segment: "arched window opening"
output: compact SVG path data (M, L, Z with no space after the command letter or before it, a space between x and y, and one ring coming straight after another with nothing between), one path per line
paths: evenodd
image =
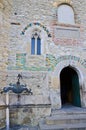
M35 53L35 39L36 38L32 37L31 42L31 54L34 55Z
M40 55L41 53L41 40L39 36L37 39L37 55Z
M59 6L58 9L58 13L57 11L58 17L58 22L60 23L71 24L75 24L74 16L74 12L71 6L70 6L66 4L63 4Z
M35 32L32 36L31 41L31 55L41 55L41 39L38 33L39 32Z

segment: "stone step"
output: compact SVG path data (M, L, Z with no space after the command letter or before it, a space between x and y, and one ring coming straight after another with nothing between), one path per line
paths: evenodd
M86 123L80 123L72 124L68 124L54 125L49 125L41 123L39 123L39 126L40 130L86 130Z
M82 114L86 114L86 109L84 108L85 109L78 108L74 109L76 108L72 109L58 109L60 110L56 109L58 110L52 110L51 114L52 116L55 115L75 115L76 113L76 115L80 114L78 115Z
M53 109L55 110L52 110L51 115L48 117L47 117L39 123L40 130L86 130L86 108L82 109L84 108L72 107L70 107L70 110L68 105L67 108L63 108L58 110Z
M86 115L61 115L63 116L59 115L54 116L46 117L45 122L47 122L45 123L49 125L60 124L64 124L77 123L86 123Z

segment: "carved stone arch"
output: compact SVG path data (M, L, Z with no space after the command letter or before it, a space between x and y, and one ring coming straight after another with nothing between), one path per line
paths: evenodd
M79 81L80 97L81 97L81 107L85 107L85 101L83 99L84 83L84 78L83 74L81 70L78 66L71 64L69 66L69 63L62 61L64 62L61 62L57 65L55 70L54 70L53 74L56 78L57 75L58 83L58 89L60 90L60 94L61 92L60 79L60 75L62 70L65 68L69 67L75 71L77 73Z
M33 26L38 27L40 28L41 31L41 29L45 31L48 37L51 37L51 35L49 31L46 26L45 26L42 24L38 22L34 22L36 23L31 23L26 26L21 33L21 35L24 35L26 31L26 29L27 31L29 27L35 27Z
M69 104L74 106L81 107L82 106L81 103L81 97L82 99L80 85L79 80L79 76L76 70L77 69L71 66L66 66L68 67L65 67L61 70L60 75L60 88L61 102L62 106L66 104Z
M77 74L79 78L80 89L84 88L83 87L83 81L84 83L83 79L83 75L80 69L81 68L76 67L78 66L72 65L66 65L64 66L60 69L59 74L59 76L63 68L64 69L65 67L69 67L73 69Z
M57 8L60 6L65 4L66 5L70 6L74 12L75 15L75 10L72 4L70 4L72 3L67 1L67 3L65 0L61 2L60 1L57 5Z
M62 2L57 3L57 7L58 7L64 4L68 5L72 8L74 9L73 6L70 1L63 0L65 1L60 1Z
M71 0L62 0L58 2L54 2L53 5L54 6L57 8L59 6L63 4L66 4L70 6L74 9L72 4Z
M31 35L34 36L39 36L41 39L41 30L37 28L36 28L32 30Z

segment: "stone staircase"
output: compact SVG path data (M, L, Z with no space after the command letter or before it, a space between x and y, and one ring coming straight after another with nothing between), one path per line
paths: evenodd
M62 109L58 110L52 110L52 112L50 116L48 117L47 117L41 121L40 120L39 126L40 130L86 130L86 109L79 108L75 107L69 107L71 108L67 107L63 107Z

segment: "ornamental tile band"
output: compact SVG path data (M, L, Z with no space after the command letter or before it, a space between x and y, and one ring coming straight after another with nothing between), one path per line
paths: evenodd
M51 54L46 54L46 65L44 67L40 66L38 66L35 64L31 65L33 66L28 66L26 63L26 53L22 53L20 54L16 54L16 66L10 66L9 65L8 70L22 70L37 71L53 71L57 65L61 62L66 60L73 61L80 63L85 69L86 67L86 60L84 59L80 59L80 57L78 57L70 55L61 56L57 58L53 55Z
M70 60L75 61L79 63L85 68L86 68L86 60L84 59L80 59L80 57L78 57L70 55L61 56L56 59L53 55L49 54L47 54L46 57L46 66L47 66L49 71L52 70L54 70L55 66L61 62L62 61L66 60Z
M26 30L30 27L33 27L31 26L36 25L42 27L45 32L46 30L46 32L49 38L50 36L51 38L51 34L50 34L48 29L43 25L41 23L35 22L37 23L31 23L26 26L21 33L21 35L24 35Z

